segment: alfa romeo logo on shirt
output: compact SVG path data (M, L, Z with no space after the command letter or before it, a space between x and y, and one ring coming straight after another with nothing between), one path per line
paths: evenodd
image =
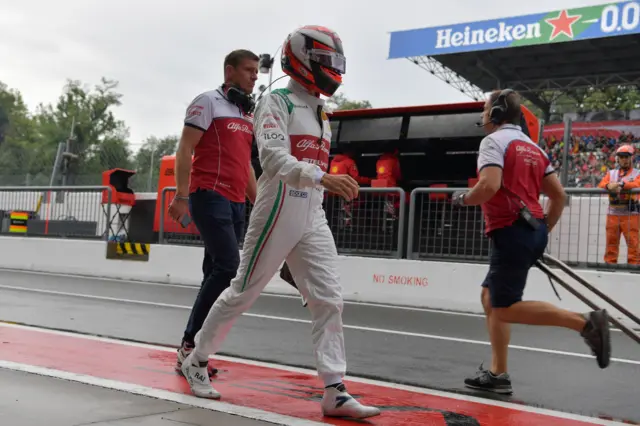
M231 122L227 125L227 129L233 132L240 131L244 132L245 133L252 134L252 132L249 127L248 125L235 122Z

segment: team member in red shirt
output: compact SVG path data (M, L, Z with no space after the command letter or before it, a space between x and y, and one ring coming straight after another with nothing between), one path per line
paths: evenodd
M213 304L235 276L239 265L239 243L244 232L245 216L245 198L254 203L256 196L256 178L251 163L251 153L253 138L253 101L251 96L258 74L258 56L247 50L236 50L227 55L224 62L225 83L216 89L205 92L196 97L188 107L181 138L176 155L176 194L169 208L169 215L180 223L189 211L204 244L203 280L183 335L182 344L178 352L176 369L180 371L182 362L194 348L194 340Z
M355 154L352 152L346 152L343 154L336 154L334 158L332 159L329 170L330 174L342 175L345 174L349 175L360 184L370 184L372 179L364 176L360 176L356 162L353 158Z
M396 187L398 181L402 179L400 165L400 161L398 157L398 150L394 147L389 147L386 152L381 155L377 161L376 165L377 179L384 179L389 182L388 187Z
M360 175L357 165L354 159L355 153L347 150L344 154L336 154L330 164L329 173L335 175L349 175L360 184L371 184L371 178ZM340 209L344 214L340 220L340 226L347 228L351 227L352 215L352 207L358 204L358 200L348 201L342 198L339 198Z
M476 376L465 380L465 386L502 393L512 393L510 376L507 372L507 358L510 335L510 323L564 327L574 330L580 334L595 355L600 368L607 368L610 360L610 342L608 316L605 310L593 311L586 315L564 310L546 302L523 301L522 297L529 269L541 258L548 243L548 234L558 222L564 208L566 195L545 153L524 133L519 125L522 113L518 93L508 90L493 92L485 105L482 124L488 134L480 144L478 162L479 181L470 191L453 194L454 204L468 206L482 205L485 217L487 236L491 239L492 249L488 274L482 285L481 299L486 314L492 349L492 362L489 370L480 369ZM541 191L549 197L549 209L546 216L539 202Z
M400 162L398 155L398 149L391 144L386 146L385 152L379 158L376 163L377 180L386 180L388 187L397 187L399 182L402 178ZM384 218L383 231L388 232L393 232L393 222L397 220L397 212L400 207L400 203L406 201L400 199L397 193L383 194L385 200L384 207Z

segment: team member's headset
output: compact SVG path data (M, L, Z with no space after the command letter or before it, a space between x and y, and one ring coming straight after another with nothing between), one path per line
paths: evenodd
M510 94L515 93L512 89L503 89L500 93L496 100L492 103L492 107L489 114L490 122L496 125L498 125L502 123L509 109L507 99Z
M505 116L509 111L509 106L507 100L508 96L516 92L511 89L503 89L500 93L496 100L493 103L489 115L490 120L487 124L476 123L476 127L484 127L490 124L499 125L503 122ZM530 137L531 136L529 130L524 114L521 110L520 115L521 128L523 133Z
M230 86L223 83L222 88L226 97L230 102L234 104L240 108L247 114L252 113L255 107L256 102L252 96L247 94L243 91L235 86ZM258 101L261 99L264 92L276 82L281 79L288 76L284 75L273 81L261 91L258 97Z
M229 101L237 106L246 114L250 114L255 107L255 102L252 96L248 95L242 90L234 86L223 84L222 87L224 93L226 97Z

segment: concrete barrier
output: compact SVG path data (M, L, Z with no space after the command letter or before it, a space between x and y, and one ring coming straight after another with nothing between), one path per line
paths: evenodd
M482 313L479 297L481 283L487 271L488 266L475 264L354 257L340 256L340 272L345 300L362 302L447 310L463 312ZM152 245L148 262L106 259L106 242L74 240L13 237L0 237L0 267L21 270L57 273L199 286L202 278L201 267L203 248L169 245ZM581 275L636 314L640 314L640 278L634 274L623 272L604 272L582 269ZM525 293L525 299L547 301L570 310L587 311L588 307L560 286L555 285L563 300L558 300L550 285L547 277L540 270L532 269ZM297 291L276 276L266 288L267 292L297 295ZM617 311L606 305L598 298L587 293L591 300L608 308L618 316ZM579 284L569 279L576 288L583 289Z

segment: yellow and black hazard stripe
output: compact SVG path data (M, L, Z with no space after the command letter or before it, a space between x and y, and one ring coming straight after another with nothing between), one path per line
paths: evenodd
M133 260L148 261L151 245L146 243L122 242L109 242L107 249L107 258L112 259Z
M117 254L142 255L149 255L150 244L146 244L126 242L117 242Z

